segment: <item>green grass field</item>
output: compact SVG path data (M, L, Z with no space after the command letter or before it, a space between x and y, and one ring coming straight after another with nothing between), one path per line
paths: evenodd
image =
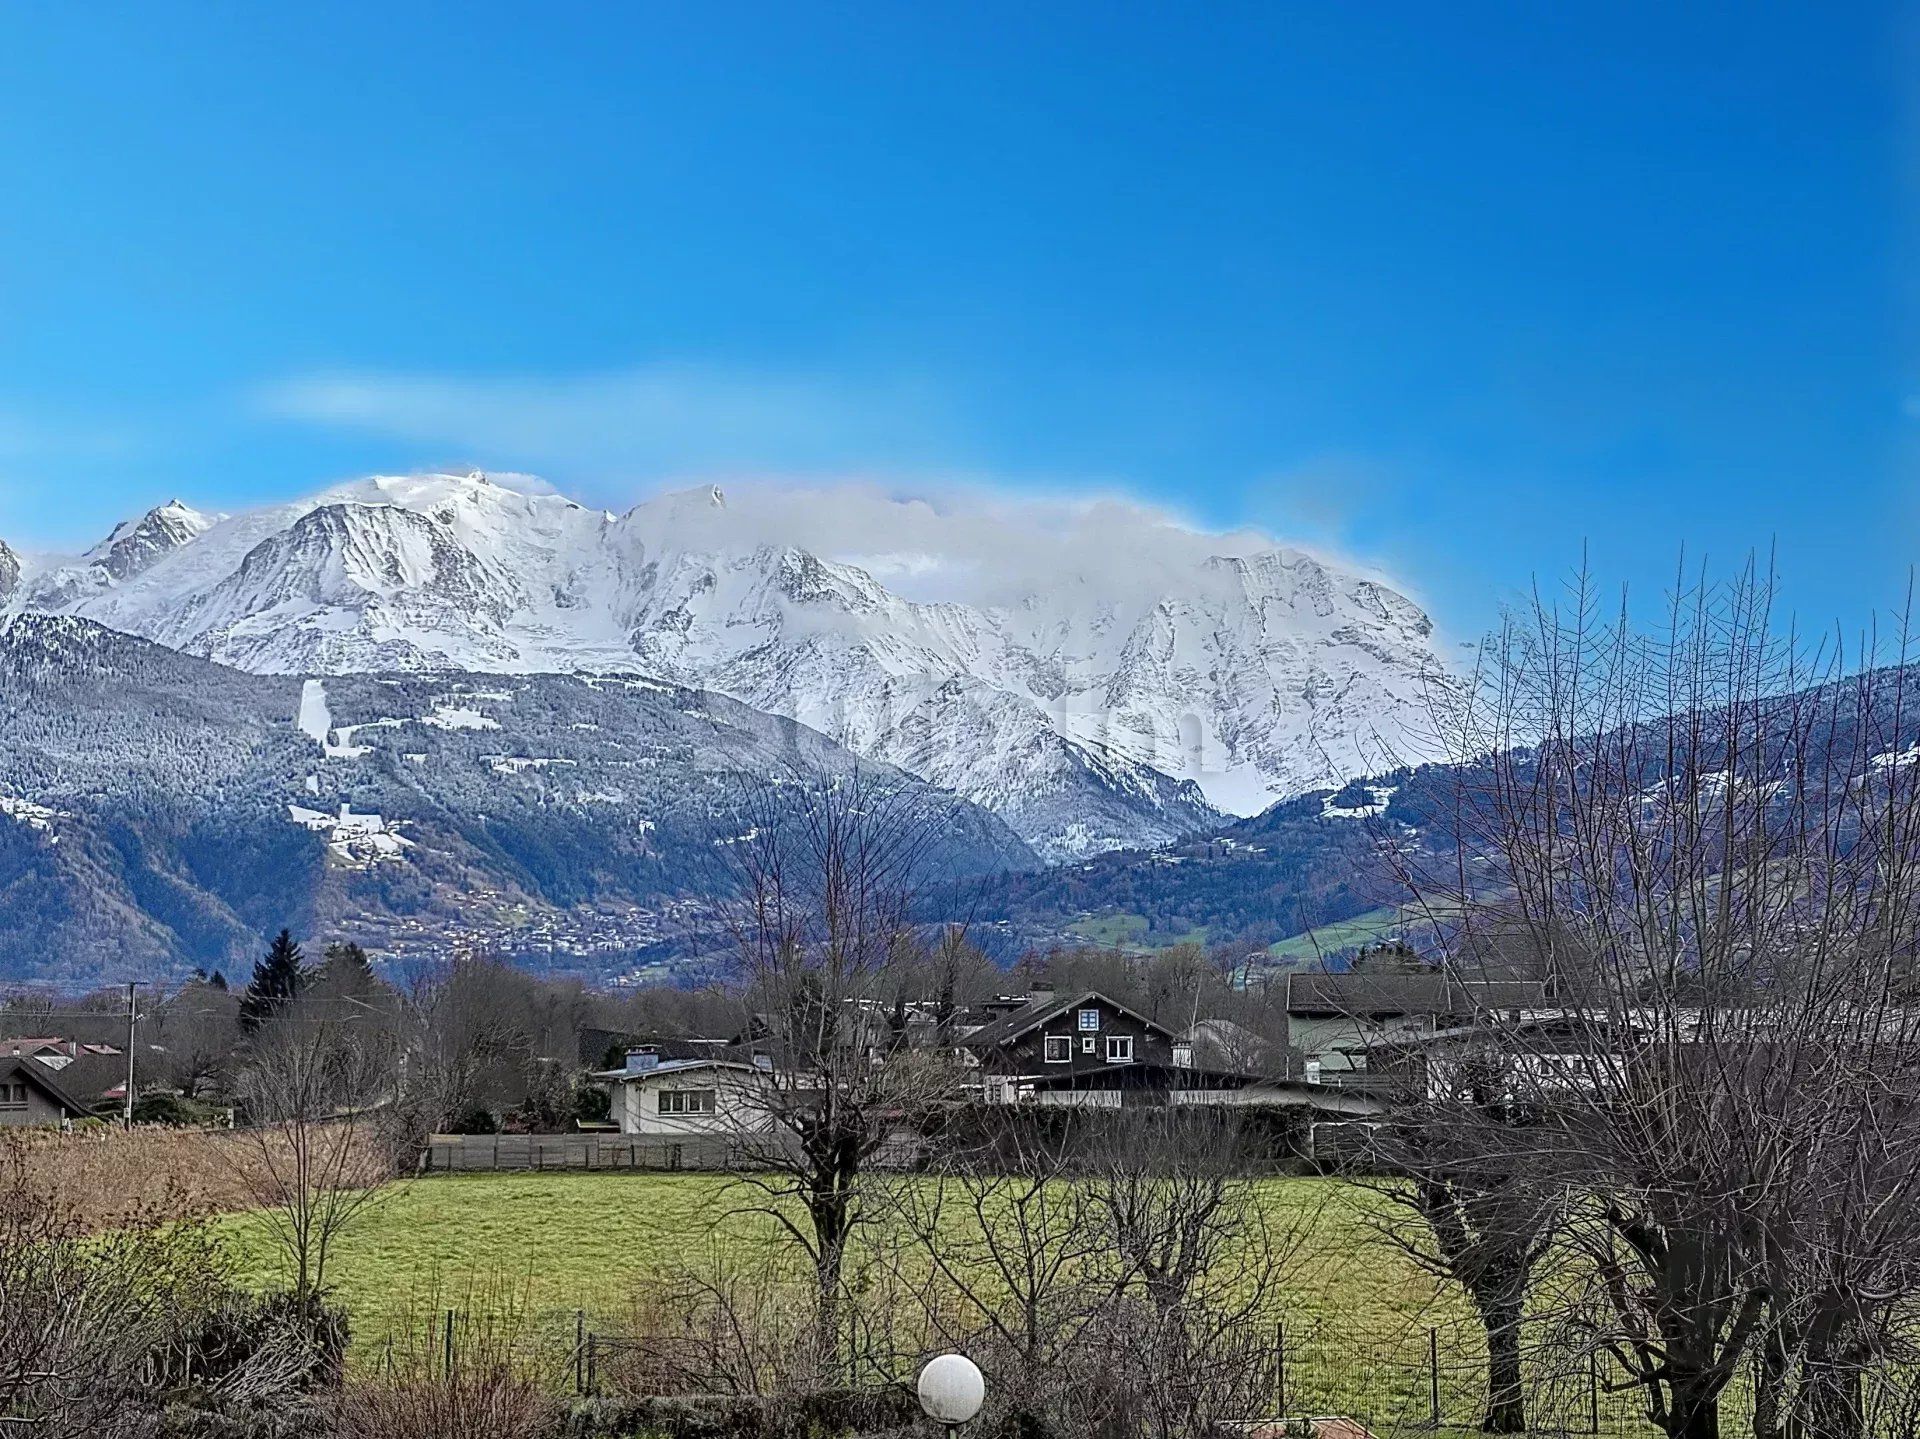
M1382 907L1287 937L1267 947L1272 966L1280 968L1317 964L1323 957L1350 952L1395 936L1402 928L1404 916L1396 907ZM1066 926L1068 931L1097 945L1140 954L1185 943L1208 944L1209 932L1204 925L1181 935L1149 937L1147 917L1133 912L1114 912L1083 917Z
M705 1175L514 1174L429 1177L397 1185L361 1216L330 1262L333 1297L350 1312L357 1355L367 1359L395 1332L430 1330L445 1309L514 1309L548 1335L571 1335L576 1310L597 1333L620 1334L647 1291L722 1249L735 1253L773 1235L773 1221L737 1212L749 1200L720 1177ZM1291 1400L1298 1407L1367 1414L1380 1432L1424 1422L1429 1412L1428 1328L1436 1329L1448 1426L1473 1423L1482 1380L1478 1332L1460 1301L1381 1240L1369 1220L1384 1215L1376 1196L1331 1180L1299 1178L1263 1182L1271 1225L1294 1249L1278 1317L1286 1326ZM263 1288L285 1282L279 1261L258 1217L229 1215L220 1224L246 1280Z
M1066 926L1069 932L1100 946L1141 953L1190 943L1205 946L1209 938L1209 927L1199 926L1177 935L1148 938L1149 922L1146 916L1132 912L1114 912L1077 919Z
M1364 912L1349 919L1314 928L1270 945L1267 953L1283 964L1313 963L1323 956L1353 950L1394 936L1401 928L1402 916L1398 908L1386 907Z

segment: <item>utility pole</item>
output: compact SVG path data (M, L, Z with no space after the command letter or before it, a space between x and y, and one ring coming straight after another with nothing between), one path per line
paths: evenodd
M124 1095L123 1124L128 1129L132 1128L135 1099L135 1039L137 982L128 982L127 987L127 1004L126 1075Z

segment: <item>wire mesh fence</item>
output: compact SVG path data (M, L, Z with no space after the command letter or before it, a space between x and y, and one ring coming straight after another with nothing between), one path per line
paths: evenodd
M767 1348L756 1351L720 1326L698 1333L636 1332L581 1309L509 1310L446 1308L394 1316L378 1343L361 1349L358 1360L394 1377L454 1377L492 1367L535 1377L551 1391L584 1397L773 1400L792 1398L818 1388L818 1369ZM1286 1434L1288 1421L1345 1419L1372 1436L1481 1434L1495 1393L1483 1332L1470 1321L1407 1327L1395 1333L1358 1332L1339 1317L1276 1320L1266 1335L1235 1340L1235 1361L1250 1370L1233 1388L1244 1400L1229 1424L1264 1435ZM1605 1351L1573 1349L1548 1323L1529 1323L1522 1337L1518 1390L1502 1391L1524 1411L1524 1433L1560 1439L1658 1439L1642 1388ZM854 1391L909 1384L937 1346L875 1348L848 1359L839 1381ZM1904 1389L1884 1403L1867 1392L1861 1433L1880 1439L1912 1438L1912 1393ZM1755 1386L1751 1367L1742 1367L1720 1396L1722 1434L1753 1433Z
M455 1374L475 1364L509 1364L540 1375L553 1387L583 1396L777 1398L796 1392L793 1368L751 1351L739 1334L636 1332L579 1309L510 1313L446 1309L406 1316L367 1358L387 1370ZM1476 1325L1456 1323L1411 1327L1394 1334L1356 1333L1336 1320L1276 1320L1268 1335L1235 1346L1252 1373L1238 1388L1251 1397L1240 1421L1251 1428L1279 1424L1290 1418L1348 1418L1375 1435L1481 1433L1490 1398L1491 1378L1483 1338ZM1529 1434L1629 1439L1657 1435L1639 1393L1616 1364L1601 1355L1567 1353L1539 1334L1522 1345L1520 1398ZM859 1355L851 1381L873 1387L909 1382L933 1349ZM1747 1412L1745 1384L1735 1384L1726 1396L1728 1417Z

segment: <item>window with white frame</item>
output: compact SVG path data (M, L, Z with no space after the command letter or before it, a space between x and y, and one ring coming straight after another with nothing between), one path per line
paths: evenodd
M683 1115L710 1114L715 1112L716 1091L711 1089L691 1090L662 1089L658 1094L658 1112L662 1115Z
M1101 1028L1100 1017L1100 1010L1096 1008L1083 1008L1078 1013L1078 1029L1083 1032L1096 1032Z
M1097 1040L1095 1036L1089 1035L1082 1038L1081 1045L1082 1053L1091 1054L1095 1053L1097 1044Z
M1132 1063L1134 1059L1134 1040L1132 1035L1108 1035L1106 1039L1105 1057L1108 1063Z
M1064 1035L1045 1035L1044 1040L1044 1060L1048 1063L1069 1063L1071 1056L1071 1037Z

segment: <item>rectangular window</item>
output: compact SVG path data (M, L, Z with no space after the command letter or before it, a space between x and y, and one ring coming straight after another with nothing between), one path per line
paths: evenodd
M1095 1053L1097 1040L1094 1036L1084 1036L1081 1042L1081 1049L1083 1053L1090 1054Z
M1069 1036L1061 1035L1045 1035L1044 1040L1044 1058L1046 1063L1069 1063L1071 1056L1071 1040Z
M658 1112L663 1115L677 1115L710 1114L715 1112L716 1090L661 1090L658 1094Z
M1134 1059L1134 1041L1132 1035L1109 1035L1106 1039L1106 1062L1111 1063L1132 1063Z
M1085 1008L1078 1011L1078 1029L1083 1032L1097 1032L1100 1028L1100 1012L1098 1008Z
M0 1085L0 1107L11 1108L25 1108L27 1101L27 1087L23 1084Z

